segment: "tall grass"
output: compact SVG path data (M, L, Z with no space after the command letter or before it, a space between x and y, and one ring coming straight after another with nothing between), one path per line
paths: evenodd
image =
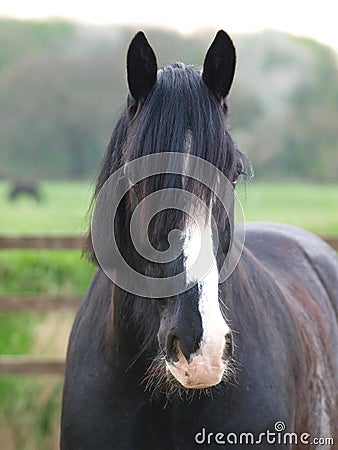
M41 377L9 376L0 378L0 442L0 448L8 450L32 450L57 449L62 383L61 377ZM50 252L30 251L4 251L0 253L0 294L18 294L22 295L47 294L83 294L90 281L94 268L81 258L79 251ZM0 354L35 354L64 355L72 320L74 314L64 312L44 314L33 313L17 314L0 314Z

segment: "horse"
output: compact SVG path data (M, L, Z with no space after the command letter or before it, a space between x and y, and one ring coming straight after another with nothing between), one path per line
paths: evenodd
M143 32L138 32L131 41L127 54L128 98L105 152L95 191L93 220L85 251L98 267L75 318L67 352L61 423L61 450L183 449L218 448L231 445L235 448L333 449L338 423L337 396L338 337L337 314L337 254L324 241L309 232L286 224L266 223L245 224L245 240L236 263L221 280L221 270L236 240L234 236L235 220L234 205L236 181L249 173L249 164L230 136L228 125L228 95L235 75L236 49L229 35L220 29L207 51L201 71L180 62L158 69L155 54ZM118 256L102 255L105 246L110 249L112 238L133 275L124 279ZM185 191L190 196L180 209L166 199L165 190L170 190L179 205ZM204 163L212 167L210 186L198 176ZM149 244L159 259L152 260L139 252ZM217 190L223 175L228 180L220 196ZM153 157L167 168L153 170ZM115 197L120 198L112 216L109 209ZM115 173L119 173L108 189L104 188ZM153 192L163 195L151 201ZM145 171L149 176L140 178L139 172ZM226 199L225 207L221 204L222 196ZM206 264L209 270L198 270ZM173 257L167 258L173 247ZM134 282L140 273L141 281Z
M28 196L34 199L35 201L40 202L41 200L41 194L37 183L35 182L23 181L17 181L12 184L10 191L8 195L9 200L12 201L16 200L18 197L23 195Z

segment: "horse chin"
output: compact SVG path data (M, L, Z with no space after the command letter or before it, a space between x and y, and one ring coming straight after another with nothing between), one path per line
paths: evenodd
M205 389L217 385L222 381L225 370L225 366L223 360L213 361L201 355L197 355L192 358L191 362L188 362L182 354L180 354L176 363L166 362L167 369L182 386L187 389Z

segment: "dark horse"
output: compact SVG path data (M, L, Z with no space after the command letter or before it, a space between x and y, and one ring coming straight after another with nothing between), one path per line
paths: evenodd
M264 223L247 224L245 245L237 266L224 282L219 282L220 269L232 245L233 207L224 209L209 187L185 174L191 167L180 167L181 175L171 169L135 182L129 179L130 187L119 203L114 221L115 238L121 252L136 272L162 280L182 271L186 274L186 289L172 295L138 295L134 289L124 289L104 271L90 235L87 249L100 265L77 314L69 342L63 399L61 442L61 450L157 449L234 448L334 449L332 438L337 434L337 369L338 347L337 314L337 257L335 252L319 238L307 232L287 225ZM226 99L234 76L236 57L232 41L225 32L219 31L206 55L202 72L178 62L158 70L154 52L142 32L136 35L130 45L127 57L129 95L127 105L117 124L106 152L96 188L96 205L104 184L115 172L141 157L157 154L190 154L209 162L228 178L229 185L225 193L232 205L235 182L246 169L245 159L233 142L226 127L227 107ZM186 211L166 207L153 216L145 227L146 205L141 209L136 229L140 238L148 236L152 246L160 253L166 253L175 239L170 230L180 230L175 242L182 252L170 262L153 262L140 255L128 233L131 217L152 192L173 187L176 193L185 190L202 200L208 207L202 211L188 202ZM200 242L204 249L203 259L211 260L209 273L202 277L189 264ZM190 217L199 218L202 239L198 242L195 222ZM218 246L214 246L216 230L218 234ZM220 179L214 177L215 190Z
M41 194L37 183L36 182L24 181L19 181L21 182L15 181L17 182L13 182L13 183L8 196L11 202L15 200L19 197L25 195L23 196L28 196L33 198L34 199L38 202L42 201L41 200Z

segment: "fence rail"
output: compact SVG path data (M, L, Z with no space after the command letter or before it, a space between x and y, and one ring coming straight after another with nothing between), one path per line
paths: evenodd
M0 313L19 312L47 312L59 310L74 310L78 308L81 300L81 296L77 296L65 295L61 296L45 295L30 296L6 295L0 295Z
M84 236L74 235L50 235L28 236L9 236L0 235L0 249L34 249L39 250L48 249L52 250L75 249L82 249L85 241ZM338 235L322 235L321 238L338 251Z
M84 242L84 237L76 235L66 236L49 235L29 236L16 236L0 235L0 249L34 249L38 250L43 249L53 249L57 250L68 249L82 249Z
M75 310L78 306L81 300L79 296L60 296L42 295L32 296L2 295L0 298L0 313L31 312L46 312L58 310ZM63 357L55 357L12 355L0 356L0 375L63 375L64 371L65 361ZM82 249L85 239L81 236L58 236L54 235L24 236L9 236L0 235L0 249L20 249L53 250ZM338 236L321 236L328 244L338 251Z
M324 241L326 242L337 251L338 251L338 236L321 236Z
M5 355L0 357L0 375L64 375L65 361L63 357L30 356L14 355Z

